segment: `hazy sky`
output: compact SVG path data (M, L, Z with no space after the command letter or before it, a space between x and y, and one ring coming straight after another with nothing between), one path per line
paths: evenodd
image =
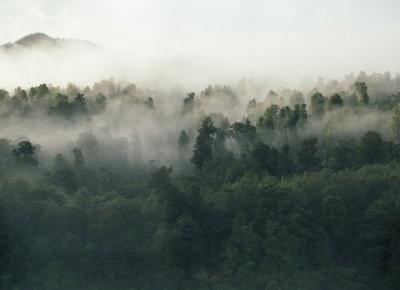
M15 40L26 34L40 31L55 37L76 38L87 39L113 51L122 51L137 58L144 57L176 58L189 59L207 62L209 70L213 70L213 60L217 66L225 65L244 74L259 73L264 74L270 73L300 75L326 75L339 74L362 70L371 71L400 71L399 53L400 49L400 0L281 0L277 1L261 0L76 0L0 0L0 43Z

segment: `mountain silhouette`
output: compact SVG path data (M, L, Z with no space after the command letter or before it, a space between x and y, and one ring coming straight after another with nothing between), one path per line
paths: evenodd
M34 49L49 49L66 48L89 49L93 49L98 47L94 44L85 40L68 39L58 38L54 38L44 33L33 33L35 34L30 34L23 37L14 42L7 43L0 46L0 50L7 52L14 52L19 50Z

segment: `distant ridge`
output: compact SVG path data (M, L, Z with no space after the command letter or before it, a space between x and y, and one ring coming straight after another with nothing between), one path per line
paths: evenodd
M17 50L21 48L29 49L40 48L53 48L71 46L78 46L82 48L96 48L97 46L89 41L83 40L68 39L56 38L51 37L44 33L39 32L27 35L14 42L7 43L0 46L0 49L4 51L12 51Z

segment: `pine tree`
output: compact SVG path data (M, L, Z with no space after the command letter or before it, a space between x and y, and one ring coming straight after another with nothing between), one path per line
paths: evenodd
M197 169L201 170L206 162L212 160L213 154L213 143L214 139L213 137L216 132L216 130L210 117L207 117L203 122L201 128L199 129L199 133L196 139L194 154L191 160L191 162L195 165Z

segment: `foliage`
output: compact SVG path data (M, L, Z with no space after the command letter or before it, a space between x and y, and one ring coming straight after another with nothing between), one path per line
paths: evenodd
M400 191L399 98L395 93L390 96L376 95L376 87L359 78L349 90L328 92L330 87L307 94L296 91L287 91L288 104L277 102L286 92L269 91L266 103L251 101L247 114L261 112L255 119L247 115L229 119L221 113L207 111L205 104L217 104L221 99L228 102L228 108L236 108L239 94L229 86L209 86L198 95L190 92L174 112L177 119L169 123L175 129L167 133L148 125L155 142L159 142L158 134L165 133L173 145L173 151L166 147L164 152L177 155L179 161L168 165L166 157L151 161L124 153L125 142L108 137L101 140L91 132L83 132L75 142L67 142L55 152L26 138L14 138L15 134L0 139L0 289L338 289L397 289L400 282ZM4 122L29 121L39 115L72 127L91 118L95 119L115 108L142 111L140 118L133 118L129 126L148 121L147 116L163 123L163 106L154 95L131 84L123 86L107 80L83 90L71 84L65 90L43 84L29 89L17 88L13 94L0 90L0 117ZM386 123L370 128L372 115L379 120L393 119L390 128ZM366 122L356 130L344 129L358 120ZM356 87L360 102L348 102ZM104 119L116 125L119 119Z

